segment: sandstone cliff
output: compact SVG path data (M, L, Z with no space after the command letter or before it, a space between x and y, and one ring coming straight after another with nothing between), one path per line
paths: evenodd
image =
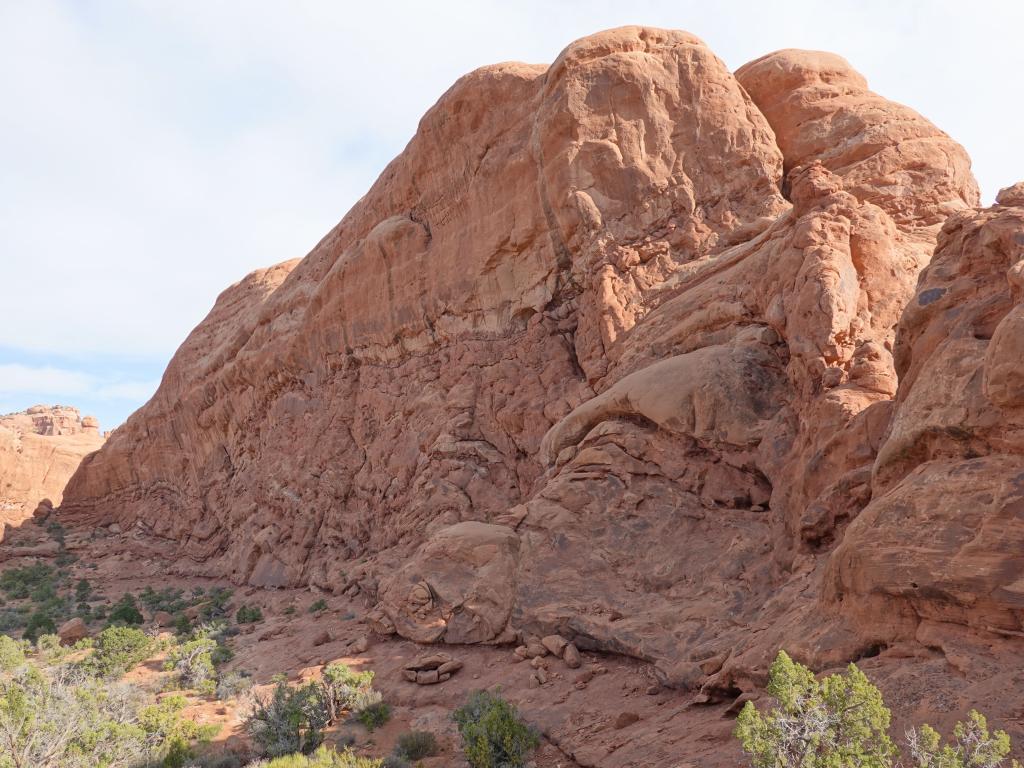
M860 657L901 641L935 646L954 629L1011 638L1023 631L1020 577L1021 325L1022 193L1011 188L995 208L977 212L978 195L964 150L915 111L877 96L845 61L831 54L788 50L770 54L731 73L700 40L687 33L632 27L597 34L570 45L550 67L501 63L461 78L424 117L413 140L365 196L305 259L254 273L229 289L178 352L154 398L85 461L68 486L61 513L72 524L119 523L142 552L159 546L182 573L225 575L256 586L312 584L329 591L359 587L376 601L375 627L423 642L496 643L557 630L584 648L616 652L653 662L662 681L719 700L755 688L779 646L820 667Z
M26 411L0 416L0 525L18 525L33 514L39 505L60 505L65 485L85 455L100 448L103 442L95 417L81 417L77 409L65 406L34 406Z

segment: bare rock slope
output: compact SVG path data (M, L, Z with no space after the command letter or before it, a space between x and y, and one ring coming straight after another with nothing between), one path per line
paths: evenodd
M722 701L756 688L779 646L821 668L906 642L932 648L961 631L1006 639L1024 632L1022 486L1024 193L1013 187L983 212L964 149L913 110L881 97L838 55L790 50L770 54L731 73L700 40L686 33L629 26L572 43L550 67L502 63L462 77L423 118L416 135L365 196L306 258L252 274L227 290L173 359L158 393L73 476L61 512L72 523L119 523L142 552L157 547L184 573L223 575L257 586L312 584L331 591L359 588L376 600L375 627L422 642L499 643L557 633L584 649L621 653L653 663L663 683Z
M59 505L65 485L85 455L99 449L103 443L96 419L90 416L82 417L77 409L66 406L45 406L39 405L22 412L0 415L0 525L18 525L30 516L41 504L48 507Z

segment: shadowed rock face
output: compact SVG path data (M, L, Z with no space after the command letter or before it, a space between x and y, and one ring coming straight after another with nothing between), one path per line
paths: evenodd
M47 509L60 503L65 485L85 455L100 448L103 443L96 418L90 416L82 417L76 408L65 406L45 406L39 405L22 412L0 415L0 525L19 525L31 516L41 504ZM0 527L0 539L4 531Z
M379 599L374 625L423 642L506 642L524 634L561 634L585 649L604 649L652 661L663 681L721 697L754 687L780 645L818 666L853 658L882 636L911 633L914 616L1007 627L1017 584L979 601L964 598L1010 573L1013 554L998 533L1016 492L1005 416L1024 398L1019 362L1018 282L1007 281L1016 208L976 213L977 192L963 148L912 110L879 97L839 56L805 51L776 52L731 73L699 39L685 33L629 26L572 43L550 67L502 63L459 79L423 119L416 135L365 196L306 258L252 274L226 291L174 358L156 395L84 463L68 487L61 515L78 524L118 522L143 548L160 544L183 572L223 575L261 587L310 583L337 591L357 582ZM927 557L906 568L899 561L901 504L930 515L917 463L962 461L942 476L999 480L966 524L950 505L934 521L946 552L977 548L991 574L949 581ZM929 268L915 296L915 285L948 215L939 254L987 247L1007 264ZM876 632L858 624L880 601L910 606ZM915 406L940 391L942 375L955 379L966 400ZM935 584L924 603L903 594L912 579ZM972 379L961 348L934 351L954 342L970 349L979 371ZM955 527L987 529L992 550ZM943 445L988 445L970 458ZM941 370L914 384L931 357ZM948 428L973 413L961 439ZM970 310L952 297L970 292Z

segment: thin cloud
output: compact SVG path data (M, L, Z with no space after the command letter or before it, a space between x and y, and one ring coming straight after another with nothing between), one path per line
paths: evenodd
M49 366L34 366L15 363L0 365L0 397L9 398L28 394L44 398L60 398L83 397L92 400L108 401L125 400L140 402L153 395L160 381L154 380L134 380L118 378L109 378L81 371Z

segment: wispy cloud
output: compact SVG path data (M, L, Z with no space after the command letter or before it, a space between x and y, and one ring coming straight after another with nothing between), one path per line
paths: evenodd
M106 377L81 371L49 366L34 366L15 363L0 365L0 397L30 394L46 397L66 397L87 396L92 399L109 400L127 400L138 401L146 399L152 395L159 384L159 380L133 380L116 377Z

